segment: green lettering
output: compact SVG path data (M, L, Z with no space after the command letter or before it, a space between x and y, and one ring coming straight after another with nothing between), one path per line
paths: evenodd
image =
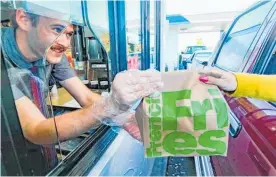
M149 104L160 104L160 98L153 98L147 97L143 99L145 100L145 102Z
M189 99L191 98L191 90L182 90L180 91L168 92L164 92L162 93L163 107L163 130L177 130L177 117L191 116L191 112L190 107L186 106L177 107L176 105L176 101L178 100Z
M151 142L150 145L150 147L146 149L147 158L148 157L152 157L161 156L162 154L162 153L157 151L157 148L162 146L160 145L162 144L156 144L153 142Z
M161 134L161 130L160 132L161 126L158 131L158 128L157 130L155 129L151 129L150 131L150 135L151 141L155 142L153 141L159 141L160 140L162 135Z
M161 108L160 105L156 104L150 104L149 108L149 112L151 116L155 117L160 116L161 112Z
M217 98L213 99L214 106L217 114L217 122L218 128L223 128L228 126L228 109L226 104L224 100L220 98Z
M197 142L194 136L188 133L184 132L179 132L175 131L167 135L163 140L163 149L167 152L174 155L186 155L190 154L194 152L196 147L197 147Z
M225 132L222 130L211 130L205 132L199 136L199 140L198 141L201 146L211 148L215 150L213 151L201 149L198 149L197 151L199 155L211 155L220 154L224 154L226 150L226 143L222 141L217 140L213 140L211 139L212 137L217 138L221 138L226 136Z
M159 117L150 117L149 119L150 135L151 141L156 141L160 140L162 135L161 134L161 118Z
M151 127L154 127L155 130L157 127L155 127L153 126L158 126L158 128L161 126L161 118L159 117L150 117L149 119L149 123Z
M206 128L206 112L212 109L212 107L211 103L209 99L205 99L201 105L201 103L197 101L193 101L191 102L192 108L194 115L194 130L205 130Z

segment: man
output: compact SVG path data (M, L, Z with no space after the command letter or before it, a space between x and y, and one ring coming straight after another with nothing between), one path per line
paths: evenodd
M65 140L80 135L101 122L111 121L118 125L122 125L126 123L128 119L124 115L135 101L152 93L162 88L161 77L158 72L126 71L117 75L113 82L111 96L104 98L90 91L78 78L75 73L70 67L68 61L64 57L64 53L70 45L71 38L73 34L73 25L67 22L42 16L27 13L22 9L17 9L13 21L15 27L2 30L2 49L11 84L17 110L24 136L28 140L33 143L42 145L49 144L53 144L57 142L56 130L53 117L49 115L45 105L47 94L44 94L47 86L49 78L58 82L76 99L83 108L79 110L55 117L57 130L60 140ZM46 65L43 57L47 60Z

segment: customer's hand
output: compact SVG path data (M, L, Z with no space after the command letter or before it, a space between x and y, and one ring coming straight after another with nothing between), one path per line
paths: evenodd
M211 84L216 85L221 89L225 91L232 92L236 90L237 86L237 81L235 76L233 73L224 71L222 70L211 68L207 68L209 69L204 69L199 71L199 73L201 76L199 78L200 81L207 84Z

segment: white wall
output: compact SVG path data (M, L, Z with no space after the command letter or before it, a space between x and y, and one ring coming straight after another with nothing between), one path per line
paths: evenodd
M205 33L184 33L178 34L178 53L182 52L181 51L185 50L186 47L190 45L197 45L197 39L201 38L203 43L203 45L207 46L210 50L214 49L214 48L219 40L220 38L220 32L207 32Z
M169 68L173 68L174 64L176 64L178 60L178 46L179 42L178 31L179 31L177 26L169 26L167 33L164 35L166 35L165 40L166 41L165 46L165 56L164 61L166 65L166 62L169 66Z

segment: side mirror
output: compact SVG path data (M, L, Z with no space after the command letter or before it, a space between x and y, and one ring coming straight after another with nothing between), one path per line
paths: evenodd
M209 62L206 61L202 62L203 67L204 66L207 66L209 64L207 63Z

